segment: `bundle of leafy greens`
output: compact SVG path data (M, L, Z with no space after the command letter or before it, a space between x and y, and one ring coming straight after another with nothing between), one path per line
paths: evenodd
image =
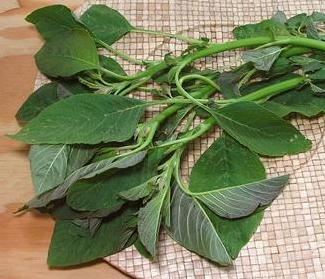
M195 39L183 35L143 29L133 26L117 11L103 5L93 5L78 18L65 6L55 5L39 9L27 16L27 21L33 23L46 42L35 56L38 69L52 81L29 96L16 115L17 120L27 124L12 138L32 145L29 156L36 197L26 203L22 210L35 209L52 215L56 222L47 260L50 266L69 266L83 263L114 254L132 245L145 257L156 260L158 235L163 227L179 245L220 265L229 266L256 230L263 217L263 212L281 192L288 182L288 175L268 177L259 156L274 157L301 153L311 149L311 143L287 119L298 114L308 118L317 116L325 112L325 14L316 12L310 15L300 14L288 19L282 11L262 22L236 27L233 32L235 40L216 44L206 39ZM177 39L188 43L188 47L179 57L168 54L159 61L138 60L111 45L128 33L145 33ZM217 125L223 132L195 164L187 183L181 175L181 162L189 143L201 137ZM235 49L244 49L241 65L222 72L215 69L196 69L193 64L197 60ZM142 66L142 70L128 75L114 58L100 55L98 50L103 48L126 61ZM143 117L147 107L165 105L163 110L148 119ZM146 92L152 100L146 101L126 96L136 91ZM200 124L194 125L196 118L201 118Z

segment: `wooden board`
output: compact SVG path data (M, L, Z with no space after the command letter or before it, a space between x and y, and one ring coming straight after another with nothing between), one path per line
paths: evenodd
M32 91L36 74L36 68L32 56L42 44L41 40L34 29L24 21L24 17L33 10L46 5L62 3L74 8L82 4L83 0L66 0L62 1L54 0L0 0L0 128L0 254L0 279L11 279L72 278L111 278L118 279L127 277L103 261L99 261L94 264L82 267L63 270L57 269L49 270L46 263L47 251L53 227L53 221L47 216L42 216L29 213L16 218L12 213L25 201L32 197L32 187L27 156L27 146L8 139L3 135L16 132L19 128L14 117L15 113L23 101Z

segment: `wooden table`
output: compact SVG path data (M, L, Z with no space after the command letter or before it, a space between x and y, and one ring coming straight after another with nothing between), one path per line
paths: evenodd
M15 217L12 213L33 195L27 155L28 146L8 139L4 135L16 132L19 128L14 117L15 113L24 100L32 92L37 69L33 60L33 55L40 47L42 42L34 28L24 21L24 17L33 10L46 5L62 3L72 8L79 6L83 0L0 0L0 134L0 278L9 279L32 278L30 279L59 278L97 278L111 278L118 279L127 277L107 264L101 261L91 265L70 269L48 269L46 262L47 252L53 226L53 222L49 217L28 213L20 217Z

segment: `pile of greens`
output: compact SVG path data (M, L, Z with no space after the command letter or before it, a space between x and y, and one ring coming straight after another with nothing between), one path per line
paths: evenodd
M288 182L288 175L267 178L260 156L274 157L302 153L311 149L311 142L286 120L292 116L315 117L325 112L325 14L316 12L310 15L300 14L288 19L282 11L261 22L237 27L233 30L234 40L221 43L210 42L207 38L194 39L183 35L142 29L131 25L119 12L103 5L93 5L78 18L65 6L55 5L36 10L27 17L27 21L33 23L46 42L35 57L39 70L51 80L28 97L16 115L17 120L27 124L12 138L32 145L29 154L33 182L36 194L20 211L35 209L52 215L56 223L49 251L48 262L49 266L65 266L76 265L114 254L132 245L145 257L155 260L157 255L157 242L162 228L183 247L223 266L230 265L256 230L263 217L263 212L281 192ZM189 44L179 57L168 53L159 61L139 60L111 46L127 33L144 33L177 39ZM181 162L189 144L216 126L220 127L222 133L194 165L187 184L181 174ZM217 69L197 68L193 63L203 58L236 49L243 49L241 65L221 72ZM98 51L103 48L126 61L142 66L142 70L128 75L114 58L100 55ZM143 117L147 107L160 105L164 108L151 118ZM146 101L126 96L137 91L145 92L150 100Z

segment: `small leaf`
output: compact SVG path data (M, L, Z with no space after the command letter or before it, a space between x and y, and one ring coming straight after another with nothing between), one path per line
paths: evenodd
M36 63L40 71L44 74L53 77L69 77L83 71L97 69L99 68L99 64L96 45L87 31L76 29L64 32L47 40L41 50L35 55Z
M325 89L322 88L312 83L310 83L311 90L315 93L316 93L316 95L319 93L325 93Z
M258 69L264 71L269 71L273 64L280 54L282 50L283 49L277 46L273 46L271 47L253 50L250 50L243 53L242 58L245 62L253 62L256 69Z
M140 118L145 110L144 102L138 100L120 96L88 94L80 94L68 98L54 104L44 110L36 117L29 122L22 130L12 137L12 138L33 144L59 144L63 143L68 144L82 143L87 144L96 144L102 142L110 142L115 141L122 142L132 138Z
M90 178L109 170L114 169L122 169L130 167L136 165L144 159L146 152L142 151L144 152L139 152L133 155L128 156L115 161L112 158L92 163L74 171L66 178L64 182L54 189L32 199L26 205L27 208L37 208L44 207L52 201L60 199L66 196L68 190L72 184L81 179L85 179Z
M210 208L215 213L222 217L231 218L238 218L247 216L254 212L259 206L265 206L270 204L282 191L284 187L288 182L288 175L277 177L235 186L222 188L211 191L193 194L194 197L200 200Z
M286 25L287 23L288 30L293 34L297 34L299 30L302 26L304 21L306 20L307 16L307 14L306 13L302 13L297 15L296 15L288 19Z
M287 18L284 12L282 11L278 11L273 15L272 20L278 22L282 24L285 24L287 20Z
M122 15L117 11L105 5L92 5L81 17L80 19L94 35L97 38L106 43L110 45L117 41L123 36L135 28L133 28L123 15Z
M128 223L134 216L135 210L131 208L121 212L117 215L108 219L103 222L97 232L93 236L85 229L75 224L69 220L57 221L55 226L49 250L48 259L49 266L54 267L70 266L88 262L114 254L131 245L130 238L134 234L134 229L130 229Z
M26 17L26 21L33 23L36 27L38 31L45 40L50 39L64 32L75 29L84 29L83 25L79 23L73 14L70 9L63 5L51 5L38 9L34 11Z
M162 212L164 201L168 192L169 187L165 186L158 194L147 203L144 207L140 209L138 216L139 217L138 226L138 231L139 237L141 241L144 245L150 254L154 257L156 256L156 248L161 221L162 216Z
M260 154L271 156L282 156L286 154L295 154L309 150L311 146L311 142L304 137L296 128L289 123L283 120L276 115L265 109L263 107L252 102L241 101L227 106L220 109L215 112L214 115L220 126L229 134L245 146L254 151Z

